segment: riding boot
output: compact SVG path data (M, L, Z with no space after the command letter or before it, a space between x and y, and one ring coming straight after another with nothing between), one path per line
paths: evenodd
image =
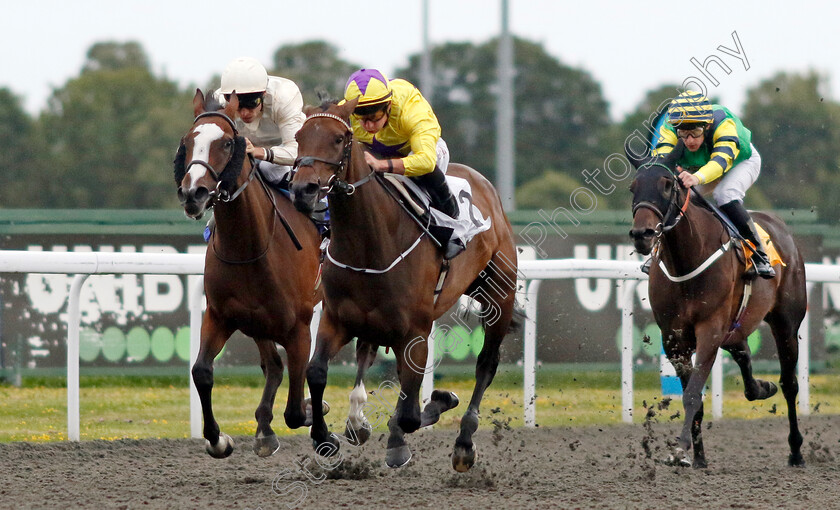
M739 234L753 244L755 249L751 258L756 272L760 277L767 279L775 277L775 271L771 265L763 242L758 234L753 221L749 214L744 207L741 201L735 200L725 204L721 205L720 208L727 216L738 230Z
M458 208L457 203L448 186L443 171L436 167L432 172L413 178L429 192L431 200L431 206L443 212L454 219L458 219Z
M454 219L458 219L458 208L457 203L446 182L445 175L437 166L433 171L418 177L412 178L428 191L431 199L431 206L441 211ZM462 240L451 236L452 232L452 228L440 226L437 230L444 230L448 231L448 235L438 235L434 236L440 241L444 251L444 259L450 260L465 250L465 246Z

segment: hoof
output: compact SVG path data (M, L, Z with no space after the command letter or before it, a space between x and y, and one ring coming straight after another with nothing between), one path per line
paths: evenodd
M357 429L352 427L348 421L344 434L350 444L354 446L360 446L366 443L370 437L372 432L371 425L367 422L364 423L361 428Z
M803 457L799 454L789 454L788 465L792 467L805 467L805 462Z
M305 415L305 420L303 426L312 426L313 423L312 414L311 398L304 399ZM325 417L329 413L330 409L330 405L326 401L322 401L322 413Z
M270 435L261 437L257 437L254 446L254 452L259 456L264 458L269 457L278 451L280 447L280 443L275 433Z
M313 450L319 455L323 457L334 457L340 450L340 445L338 439L332 434L330 434L325 442L319 442L313 438Z
M218 441L215 446L210 444L209 440L205 440L205 448L207 453L214 458L226 458L231 455L234 449L234 442L227 434L221 433Z
M398 468L404 466L411 460L412 456L410 448L406 445L387 449L386 454L386 465L391 468Z
M431 396L431 400L440 402L442 406L441 412L449 410L454 408L458 406L460 402L458 396L453 392L448 391L434 390Z
M454 469L458 472L467 472L474 465L477 458L477 453L474 445L468 449L456 445L452 457L452 464Z
M691 467L692 463L684 449L679 447L675 447L672 452L666 460L665 463L672 466L687 467Z

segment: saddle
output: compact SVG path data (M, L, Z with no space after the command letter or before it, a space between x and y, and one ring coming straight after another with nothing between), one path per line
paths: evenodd
M465 247L472 238L479 233L489 229L491 225L489 217L485 218L479 209L473 204L471 190L468 180L452 176L446 176L448 185L459 206L459 213L458 218L454 219L448 215L429 206L431 201L427 191L422 189L412 180L404 176L393 174L385 173L381 174L384 179L385 187L422 228L428 231L430 235L436 239L438 244L445 251L450 240L457 240Z
M758 222L754 222L756 230L760 237L766 248L766 254L771 265L781 264L784 268L786 265L780 256L771 239L769 234ZM752 256L755 251L755 246L749 240L740 240L741 252L743 254L745 265L745 273L749 275L752 270L754 274Z

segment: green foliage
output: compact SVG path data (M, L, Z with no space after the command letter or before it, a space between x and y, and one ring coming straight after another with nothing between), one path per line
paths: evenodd
M176 208L171 163L178 141L191 124L193 87L181 90L176 83L152 73L149 60L140 43L105 41L91 45L79 74L54 90L46 110L34 120L21 107L21 100L6 89L0 89L0 207L63 208ZM616 185L616 191L605 196L583 181L582 171L602 170L607 155L622 153L625 139L635 131L647 140L656 110L676 94L677 86L668 83L650 90L632 113L617 123L610 122L600 85L583 69L568 66L546 52L540 44L514 38L516 167L517 201L520 208L567 206L572 192L583 185L596 192L599 208L626 208L626 183L609 182L602 172L598 182ZM815 208L823 219L840 220L840 104L825 96L828 79L814 72L800 74L780 72L748 91L741 117L763 159L762 175L745 200L751 208ZM497 43L495 39L482 44L447 42L432 49L433 93L429 96L455 161L472 165L492 180L495 176L497 69ZM321 40L281 46L274 52L271 72L297 82L307 104L318 104L318 90L339 99L348 76L361 65L340 59L338 48ZM408 66L392 74L420 85L420 54L410 56ZM218 75L206 82L218 86Z
M192 118L191 94L179 91L176 83L152 76L145 58L137 55L135 42L122 45L95 46L88 55L90 59L81 75L55 91L50 99L48 108L39 121L49 144L47 148L50 164L44 171L49 202L40 206L79 208L155 208L176 206L171 175L171 162L181 135L186 131Z
M603 160L601 145L609 124L607 106L598 83L585 71L567 66L548 54L540 44L514 38L514 100L516 148L516 181L518 185L540 176L546 168L564 168L577 174L584 169L597 167ZM430 99L443 129L443 136L450 148L453 161L463 162L479 170L492 181L495 177L495 121L497 80L495 67L498 43L495 39L477 46L469 43L448 43L434 48L432 52L432 71L434 75L434 93ZM408 69L397 70L396 77L403 77L419 85L420 55L412 55Z
M29 206L34 195L32 181L38 178L43 160L44 144L38 141L36 128L33 122L22 108L20 98L16 97L7 88L1 88L0 93L0 161L0 203L5 207L24 207Z
M803 75L780 73L760 83L756 88L749 91L742 119L746 127L752 131L753 143L762 156L762 173L757 185L765 194L775 208L803 208L817 206L821 218L840 219L840 173L838 169L838 156L840 149L840 104L827 99L822 91L828 87L827 78L812 72Z
M300 44L283 46L277 49L273 58L274 70L269 69L269 73L290 79L298 85L304 97L305 104L316 105L320 103L317 93L321 91L326 93L333 99L343 99L344 86L350 74L362 66L346 62L338 57L338 48L324 41L313 41Z

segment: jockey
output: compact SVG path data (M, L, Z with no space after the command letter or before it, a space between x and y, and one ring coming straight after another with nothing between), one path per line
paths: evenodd
M297 156L298 146L294 136L305 120L302 95L297 85L289 79L268 75L263 65L252 57L241 57L229 62L221 77L221 88L215 92L215 97L223 106L235 90L239 100L236 123L237 128L246 140L246 151L258 160L258 169L267 182L277 188L288 189L289 174Z
M351 119L354 137L365 145L370 152L365 152L365 159L374 171L402 174L413 179L430 193L432 206L455 219L459 216L457 203L446 182L445 175L449 161L448 147L441 137L441 128L432 108L416 87L402 79L388 80L380 71L373 69L360 69L351 75L345 87L344 100L351 101L358 98L358 102ZM450 259L462 251L463 247L459 240L450 240L444 257Z
M706 184L721 178L713 193L716 203L737 229L740 235L753 243L756 248L752 258L757 274L763 278L773 278L775 274L766 254L766 249L743 203L746 191L759 177L762 157L751 143L751 133L734 114L722 106L710 103L707 97L696 91L687 90L672 101L667 112L667 121L659 128L659 140L652 154L659 155L670 153L676 145L678 137L683 139L686 150L678 162L678 177L684 186L689 187L700 184Z

